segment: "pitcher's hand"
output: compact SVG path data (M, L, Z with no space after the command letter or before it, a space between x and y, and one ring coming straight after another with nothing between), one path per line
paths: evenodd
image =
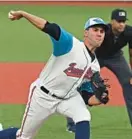
M23 16L22 11L15 11L11 10L8 14L8 18L11 20L18 20L22 18Z

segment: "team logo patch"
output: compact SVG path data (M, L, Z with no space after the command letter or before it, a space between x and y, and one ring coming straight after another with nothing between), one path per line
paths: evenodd
M125 16L125 12L119 12L119 16Z
M86 68L86 67L83 69L76 68L77 63L76 65L76 63L72 63L68 65L70 66L65 70L64 69L64 73L68 76L80 78L84 72ZM93 75L92 69L90 68L89 68L86 73L84 77L86 79L90 79Z

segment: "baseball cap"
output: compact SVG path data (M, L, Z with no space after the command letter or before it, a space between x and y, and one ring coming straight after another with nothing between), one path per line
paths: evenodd
M85 24L84 28L85 30L91 27L96 26L102 26L105 30L106 31L107 31L109 27L108 26L104 21L103 19L96 17L92 18L91 18L88 20L87 21Z
M113 10L111 15L111 19L114 19L118 21L124 21L128 20L127 17L127 12L125 10L121 9L117 9Z

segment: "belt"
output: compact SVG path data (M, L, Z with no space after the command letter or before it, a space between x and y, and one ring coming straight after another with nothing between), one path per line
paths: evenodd
M63 98L51 93L50 91L43 86L41 86L40 89L45 93L53 97L58 99L65 100L65 98Z

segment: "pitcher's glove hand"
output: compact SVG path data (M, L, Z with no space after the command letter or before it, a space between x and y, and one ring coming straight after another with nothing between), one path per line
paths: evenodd
M96 97L101 103L106 104L109 100L109 93L107 89L108 86L109 88L109 85L107 84L105 84L105 80L102 79L99 72L95 72L97 73L94 73L91 79L92 88L94 93Z

